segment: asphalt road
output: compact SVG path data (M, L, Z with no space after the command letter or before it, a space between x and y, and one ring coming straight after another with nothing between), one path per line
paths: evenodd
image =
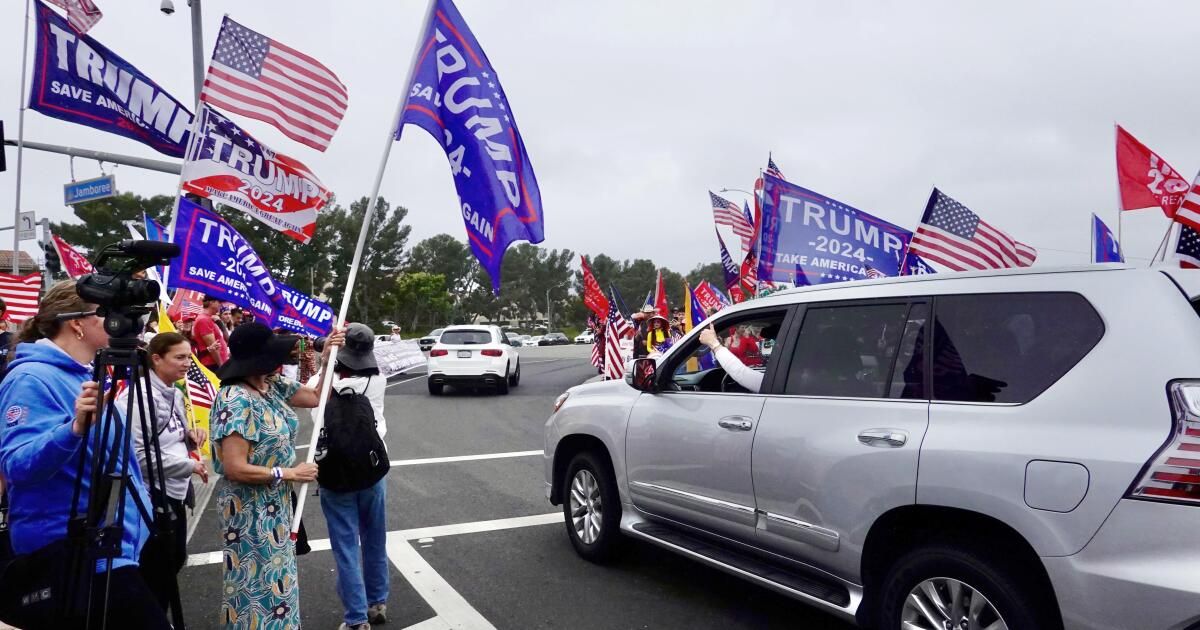
M853 627L784 597L642 543L627 543L622 556L609 566L596 566L577 557L565 535L561 511L545 501L540 456L543 426L558 393L595 375L585 346L522 349L522 382L509 396L449 389L441 398L428 395L422 372L396 379L388 386L386 440L394 465L388 476L388 554L393 568L388 628L540 629L761 628L847 629ZM214 499L204 511L188 546L192 557L179 578L189 629L217 628L221 593L220 537ZM304 521L315 551L299 558L302 621L305 627L334 630L343 618L334 583L334 565L317 496L309 496ZM306 421L300 444L307 444L309 425Z

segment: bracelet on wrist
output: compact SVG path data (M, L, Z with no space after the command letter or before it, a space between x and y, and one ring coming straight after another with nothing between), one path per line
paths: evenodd
M272 481L272 485L277 485L283 481L283 472L281 467L276 466L271 468Z

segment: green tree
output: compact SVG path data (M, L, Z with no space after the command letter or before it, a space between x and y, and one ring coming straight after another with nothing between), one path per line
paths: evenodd
M695 287L702 281L707 281L720 289L724 290L724 272L721 263L717 263L699 264L690 271L686 277L687 281L691 287Z
M372 325L382 317L395 317L395 298L396 281L405 263L405 246L412 227L402 224L408 209L398 206L394 209L381 196L372 214L367 241L351 299L350 320ZM333 272L327 295L336 309L339 305L349 280L348 275L363 218L369 201L365 196L351 204L348 212L333 212L330 218L334 241L328 260Z
M468 246L449 234L439 234L424 240L414 246L408 256L406 271L434 273L443 275L452 307L449 316L452 323L465 323L465 303L472 292L479 287L479 266Z
M73 213L83 223L54 222L50 224L51 232L58 235L73 246L92 253L100 247L132 237L125 223L131 221L141 226L144 212L165 226L170 222L170 215L173 208L174 198L168 195L158 195L151 197L142 197L132 193L123 193L114 197L73 205Z
M433 327L441 325L451 310L451 299L446 287L446 280L443 275L423 272L415 272L402 274L397 280L392 297L395 301L396 321L402 323L405 329L418 332L423 330L422 325Z

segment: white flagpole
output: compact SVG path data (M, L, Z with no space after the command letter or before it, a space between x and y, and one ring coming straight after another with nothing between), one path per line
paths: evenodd
M21 66L21 83L19 93L20 97L18 122L17 159L15 193L13 238L12 265L12 271L13 275L19 275L20 223L21 207L21 190L22 180L24 119L27 102L26 96L27 63L29 20L31 0L26 0L23 44Z
M1116 182L1118 225L1117 236L1118 246L1122 241L1122 227L1124 211L1122 207L1122 200L1120 187L1119 164L1119 160L1117 164L1118 172L1118 176ZM1116 154L1115 148L1116 143L1119 139L1119 128L1115 120L1113 124L1114 134L1114 157ZM1093 237L1094 235L1094 226L1093 228Z
M424 36L432 19L436 0L428 0L428 5L417 36L411 62L403 83L403 92L393 117L371 193L370 202L365 211L354 255L336 323L337 327L345 326L352 295L375 208L378 202L379 192L392 146L395 142L395 133L399 127L400 118L407 104L409 89L419 56ZM318 439L324 423L324 414L331 387L338 351L336 347L331 349L329 360L323 368L322 387L320 392L318 405L313 413L313 429L305 462L312 463L315 457ZM309 483L305 482L300 486L291 529L292 540L296 538L304 508Z
M1095 225L1097 217L1093 212L1093 219L1090 223L1089 227L1091 246L1089 264L1094 264L1096 261L1097 246Z

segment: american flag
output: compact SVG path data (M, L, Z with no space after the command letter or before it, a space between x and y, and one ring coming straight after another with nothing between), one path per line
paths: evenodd
M780 179L786 179L777 166L774 162L770 154L769 153L768 163L766 171L767 174Z
M1200 174L1198 174L1184 198L1174 217L1175 221L1184 225L1185 229L1188 227L1200 229ZM1182 234L1180 241L1182 244Z
M193 354L185 379L187 391L191 403L195 406L208 410L213 406L216 396L216 392L212 383L201 370Z
M1183 225L1179 237L1176 249L1176 257L1179 261L1180 267L1191 269L1200 269L1200 231L1188 225Z
M342 119L348 103L348 91L334 73L313 58L247 28L225 16L200 99L216 107L272 124L289 138L323 152L327 148Z
M37 273L22 276L0 273L0 296L3 300L7 308L6 315L7 320L19 323L35 315L38 309L42 280L41 274Z
M53 4L67 11L68 23L81 34L85 33L99 21L103 15L97 6L90 0L48 0Z
M871 266L868 263L865 267L865 275L866 279L875 279L887 277L885 274Z
M632 326L617 309L615 300L611 300L605 327L604 354L604 367L606 379L620 379L624 377L624 363L620 348L620 340L633 332Z
M735 204L715 194L710 191L710 200L712 205L714 220L717 225L725 225L731 227L734 233L742 240L742 251L746 251L749 247L750 240L754 237L754 229L747 217Z
M1036 259L1037 253L1036 249L1014 239L1006 233L988 224L968 208L934 188L917 231L911 239L910 251L956 271L993 269L1031 266Z
M185 315L192 314L199 316L203 309L203 294L197 291L186 289L180 289L176 291L172 304L168 309L168 314L173 320L178 321Z

